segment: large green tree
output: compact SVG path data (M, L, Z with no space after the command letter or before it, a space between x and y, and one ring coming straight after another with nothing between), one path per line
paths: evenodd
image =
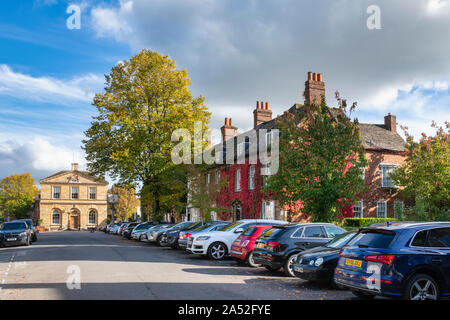
M179 172L171 159L171 152L176 142L170 141L174 130L184 128L193 134L195 121L201 122L203 131L206 131L210 115L204 104L204 98L201 96L194 98L189 88L191 83L186 70L177 69L176 62L167 56L148 50L143 50L130 59L116 65L106 77L105 92L96 94L93 104L97 109L99 114L85 133L84 148L87 154L88 168L92 173L102 176L108 174L113 178L119 178L120 183L140 185L141 189L141 197L151 201L151 214L160 215L163 209L162 202L175 201L186 190L185 183L183 192L179 192ZM178 186L175 192L171 186Z
M348 111L345 100L341 100L337 92L339 108L329 108L324 101L319 105L314 104L310 105L305 104L304 112L287 112L277 121L281 134L279 139L280 163L278 173L269 177L263 190L273 193L276 198L280 200L281 205L286 208L300 208L301 212L312 217L313 221L331 221L340 215L340 208L344 205L350 205L356 202L364 190L364 184L361 178L361 171L366 165L365 153L361 142L357 120L351 121L348 117L356 105L355 103Z
M433 121L432 126L437 133L433 136L428 136L423 132L419 142L414 141L414 137L408 134L407 128L404 128L407 139L407 144L406 146L408 155L404 165L397 169L390 177L401 187L399 191L407 197L412 197L419 201L422 213L419 219L433 220L446 219L450 218L450 144L449 139L450 127L450 123L446 122L446 128L438 127Z
M30 173L25 173L23 174L16 174L3 178L0 182L0 212L4 212L9 216L16 219L28 218L28 215L31 211L31 206L35 198L39 191L35 184L35 182Z
M135 188L132 186L114 184L110 190L108 190L108 194L113 194L117 195L117 202L114 207L114 217L118 218L122 221L132 217L136 210L139 204L139 200L137 197Z

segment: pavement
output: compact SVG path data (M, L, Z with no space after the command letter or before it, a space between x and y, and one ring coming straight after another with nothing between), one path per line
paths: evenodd
M100 299L140 300L145 299L211 300L342 300L355 299L349 291L336 290L295 278L286 278L281 271L271 272L263 268L249 268L230 259L223 261L213 261L197 256L190 255L182 251L158 247L152 244L126 240L121 237L100 232L92 233L88 232L69 231L40 233L37 241L30 246L0 248L0 300L31 300L38 299L61 300L79 299L83 300Z

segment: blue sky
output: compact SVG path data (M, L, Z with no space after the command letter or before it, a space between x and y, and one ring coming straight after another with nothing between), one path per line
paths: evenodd
M0 178L13 173L30 172L38 180L58 170L68 169L73 159L84 167L85 162L80 143L96 109L91 105L93 94L102 90L104 77L117 62L127 59L143 48L159 51L177 60L178 66L187 69L193 83L192 88L194 95L203 94L213 115L211 126L217 129L223 124L224 117L231 117L242 132L252 127L252 111L257 100L269 101L275 116L294 104L303 102L302 94L307 71L322 73L327 87L327 102L335 106L334 93L338 89L342 96L358 103L357 116L361 122L380 123L388 112L397 115L398 123L409 127L415 136L423 132L431 133L430 124L432 119L441 124L450 119L450 42L448 36L450 29L450 0L351 1L347 0L300 1L294 0L139 0L101 1L26 0L21 1L1 1L0 9ZM66 8L73 3L81 7L81 30L68 30ZM374 3L380 7L381 30L367 29L367 8Z

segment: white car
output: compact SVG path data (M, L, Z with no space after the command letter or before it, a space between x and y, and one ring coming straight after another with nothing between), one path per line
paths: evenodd
M220 229L215 231L201 232L194 235L189 238L186 250L194 254L201 255L205 255L214 260L221 260L229 254L233 242L248 226L258 224L275 224L273 225L287 224L288 222L277 220L249 219L243 219L229 225L227 225Z

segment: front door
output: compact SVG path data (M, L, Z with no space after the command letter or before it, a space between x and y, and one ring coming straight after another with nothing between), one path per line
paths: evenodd
M70 219L70 229L77 229L79 228L78 217L79 216L71 216Z

